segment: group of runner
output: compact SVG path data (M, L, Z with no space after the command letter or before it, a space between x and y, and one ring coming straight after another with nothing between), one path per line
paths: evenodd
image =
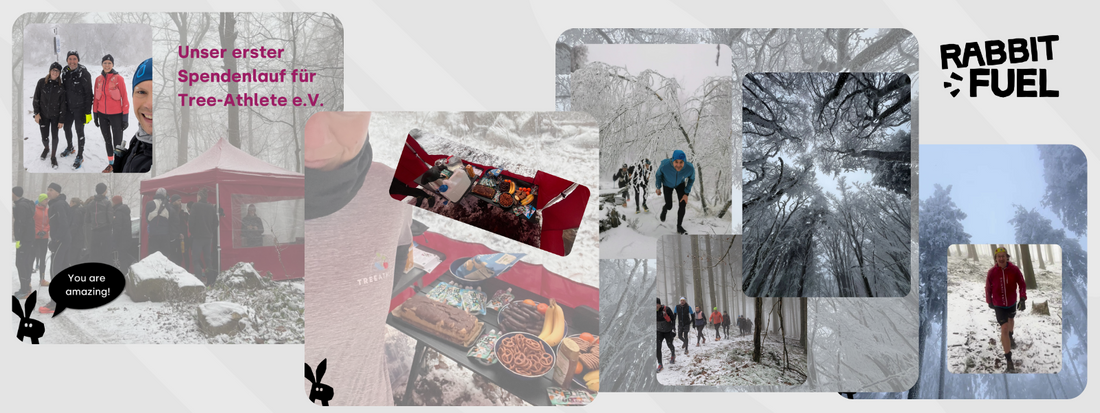
M93 84L89 71L81 63L78 51L68 51L65 67L56 61L51 64L47 75L38 80L33 97L33 113L35 122L39 125L43 147L40 160L44 161L49 157L53 170L58 168L58 156L64 158L75 153L72 169L79 169L83 165L85 140L84 125L93 122L100 130L104 140L108 166L101 172L149 172L152 162L152 59L147 59L138 66L131 84L134 115L139 119L140 127L128 146L123 146L123 131L127 129L132 96L126 92L126 81L114 68L114 56L107 54L101 58L102 71ZM66 148L58 153L59 137L57 132L64 129ZM75 125L78 145L73 146L72 133Z
M713 326L715 333L715 340L721 340L722 332L729 338L729 328L731 321L728 311L720 312L716 306L708 317L700 306L692 307L687 302L686 298L681 297L678 304L673 307L663 305L659 297L657 301L657 348L658 372L663 371L662 341L667 346L670 352L670 364L675 364L676 357L673 342L674 336L682 341L682 349L685 355L689 355L689 333L693 327L696 331L696 347L706 343L707 338L705 330L708 325ZM738 320L739 327L744 318L742 315Z

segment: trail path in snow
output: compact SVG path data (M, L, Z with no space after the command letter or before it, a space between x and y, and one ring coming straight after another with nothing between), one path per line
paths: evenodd
M675 340L677 357L675 364L670 364L667 346L662 348L664 358L664 371L657 373L658 382L665 385L747 386L752 385L798 385L805 381L805 376L793 370L784 370L776 365L782 363L782 344L769 336L764 346L765 363L756 363L752 362L753 334L739 335L735 326L731 326L732 337L722 336L721 340L716 341L713 327L709 326L705 331L707 342L697 347L695 330L689 333L689 346L687 355L682 353L681 341ZM806 370L806 357L805 350L788 342L787 348L791 365L801 371Z
M622 226L600 233L600 259L656 258L656 242L663 235L677 235L676 226L678 204L674 203L672 209L668 211L664 223L659 219L664 203L664 197L656 195L655 188L647 187L648 191L643 198L650 209L637 208L634 191L630 190L628 205L623 207L624 198L616 195L616 203L613 208L619 213L623 221ZM703 215L701 204L697 197L689 197L683 224L688 234L697 235L732 234L731 214L727 214L722 218ZM614 182L604 181L601 185L601 195L616 192L617 186ZM611 212L606 202L600 212L601 219Z
M960 374L977 374L1004 373L1006 366L999 328L993 310L988 308L984 298L986 273L991 265L988 261L968 261L960 257L950 257L948 287L948 330L947 339L949 372ZM1012 351L1017 373L1056 373L1061 370L1062 358L1062 332L1061 313L1062 303L1060 263L1047 266L1047 270L1036 269L1036 278L1039 288L1027 290L1027 310L1017 312L1014 323L1014 334L1018 347ZM1051 316L1033 313L1034 305L1043 302L1048 303Z

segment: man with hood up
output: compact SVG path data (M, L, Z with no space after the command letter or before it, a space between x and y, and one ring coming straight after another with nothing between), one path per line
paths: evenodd
M1017 266L1010 262L1007 248L997 247L994 254L995 264L987 273L985 292L986 301L990 308L994 310L996 319L1000 327L1002 347L1007 364L1006 373L1016 372L1011 350L1016 348L1016 343L1013 336L1014 320L1017 310L1022 311L1026 309L1026 282L1022 273ZM1017 303L1017 288L1019 292L1019 300Z

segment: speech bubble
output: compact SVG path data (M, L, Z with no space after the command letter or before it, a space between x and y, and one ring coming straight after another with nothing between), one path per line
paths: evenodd
M52 279L49 288L50 297L56 304L53 317L59 316L66 308L81 309L91 309L105 305L117 298L122 292L125 286L125 277L118 269L106 264L93 262L78 264L67 268Z

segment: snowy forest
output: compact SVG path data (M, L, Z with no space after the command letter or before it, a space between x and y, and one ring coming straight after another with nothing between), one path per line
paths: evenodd
M669 350L664 347L664 369L656 375L658 379L664 385L723 385L736 386L759 385L798 385L806 380L806 362L808 306L806 298L749 298L739 290L740 236L663 236L659 242L656 269L657 295L663 303L675 307L683 296L691 307L701 309L710 323L701 332L708 340L699 345L696 331L687 332L687 355L683 351L680 338L673 340L677 356L675 365L668 362ZM716 335L710 319L715 307L730 319L730 326L720 331L721 340L715 340Z
M922 148L923 176L934 170L943 173L934 180L924 177L931 187L920 201L920 376L915 385L906 392L857 394L856 398L905 398L928 399L965 398L1074 398L1082 392L1087 383L1087 251L1083 245L1087 245L1087 163L1084 153L1070 145L1017 146L1013 145L939 145ZM945 321L948 305L948 259L952 245L984 241L989 235L973 235L1004 227L1021 244L1052 244L1061 246L1061 269L1062 277L1061 312L1068 316L1061 320L1062 369L1058 374L951 374L948 364L948 326ZM1014 182L1035 177L1038 191L1034 196L1020 197L1023 187L1015 190L1015 199L1002 205L990 205L988 200L999 195L1003 188L983 182L973 183L968 179L980 166L983 176L1001 176ZM970 166L956 159L971 159L977 155L1010 157L1013 161L991 169L990 165ZM972 215L979 219L964 228L964 221ZM978 249L978 259L989 263L989 257ZM998 223L988 221L996 213ZM952 190L966 186L966 191Z
M677 233L675 222L661 222L657 216L665 202L655 194L655 174L662 161L670 158L674 150L684 150L688 161L694 165L696 176L690 195L683 227L691 234L727 234L733 232L731 208L735 195L733 190L732 91L729 48L721 45L595 45L583 54L585 60L573 61L578 67L571 75L571 107L558 109L583 111L591 114L600 122L600 193L603 200L601 214L601 258L652 257L658 236ZM625 189L615 181L623 164L631 170ZM650 160L653 170L639 177L645 159ZM641 189L645 210L639 209L635 184ZM676 67L658 67L661 62L676 61ZM632 63L612 64L601 60ZM669 213L675 219L676 209Z
M743 79L743 227L745 235L744 290L749 296L778 296L895 297L907 295L910 287L910 261L911 105L909 76L896 73L752 73Z
M1017 312L1014 318L1013 339L1019 345L1012 349L1014 373L1056 373L1061 370L1062 352L1062 298L1061 249L1056 245L1001 244L963 245L957 244L949 248L948 267L947 339L949 372L957 374L970 373L978 374L1005 373L1007 368L1000 336L1001 332L993 310L988 307L984 298L987 272L996 265L994 256L997 248L1005 248L1009 253L1009 261L1020 269L1026 284L1026 310Z
M13 107L13 119L22 119L31 99L23 99L23 90L34 85L24 85L22 47L25 26L38 23L59 24L86 23L122 24L139 23L151 26L155 85L154 112L157 118L155 136L155 159L151 177L167 172L193 159L222 138L253 156L271 164L295 172L302 172L302 128L310 115L321 110L338 111L343 109L343 25L334 15L323 13L32 13L21 16L13 26L13 93L21 104ZM179 70L200 73L226 71L275 71L301 69L316 73L313 82L257 83L196 83L192 86L177 79ZM225 106L199 107L181 106L179 94L224 98L228 93L307 97L315 93L323 106L284 107L276 106ZM230 52L222 59L181 59L177 53L180 45L202 48L244 49L265 47L284 50L281 59L235 59ZM14 135L38 139L38 130L25 130L24 122L13 122ZM82 62L92 73L98 73L98 56L82 56ZM22 165L21 147L13 150L13 165ZM23 181L21 168L16 168L14 180ZM128 142L136 122L130 122L131 128L124 133Z
M675 392L744 390L755 391L899 391L909 388L917 376L917 294L902 297L855 301L835 298L808 298L808 379L800 386L756 386L748 389L723 386L661 386L654 375L633 373L653 369L654 342L650 312L656 290L655 262L651 260L648 266L640 265L641 260L600 260L601 302L606 303L601 310L601 341L609 342L600 357L609 361L601 385L605 391ZM577 68L573 62L585 61L586 44L721 44L729 46L732 52L734 82L740 82L746 73L815 71L896 72L908 74L913 81L912 108L918 108L919 58L916 38L904 29L607 29L570 29L560 36L556 45L556 102L559 109L570 106L570 74ZM733 111L733 149L735 166L741 164L741 112ZM734 192L741 192L741 176L734 174ZM917 138L917 112L913 110L913 140ZM733 93L733 108L741 105L741 94ZM917 219L913 205L911 219ZM912 282L911 292L916 292L916 284Z

